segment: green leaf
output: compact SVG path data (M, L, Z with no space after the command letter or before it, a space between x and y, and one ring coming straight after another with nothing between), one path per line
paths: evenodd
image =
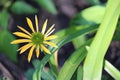
M72 53L72 54L65 62L61 69L57 78L57 80L70 80L73 74L74 72L75 74L75 71L78 67L81 62L82 62L86 55L87 51L85 47L86 46L90 44L91 42L91 40L88 40L85 44L81 46L77 49L76 50L76 51ZM82 76L78 74L77 77L79 75L79 77ZM78 70L80 71L79 68ZM78 72L77 71L77 73L78 73Z
M0 12L0 26L1 26L3 30L7 30L9 20L10 16L8 12L5 10L4 10Z
M120 0L108 0L108 2L104 17L102 22L94 39L91 45L86 58L84 65L84 74L83 79L86 80L101 80L101 75L102 71L103 61L105 55L111 41L115 30L119 15L120 9Z
M111 63L108 62L110 61L105 60L105 65L104 69L116 80L120 80L120 71L115 68Z
M13 3L13 4L10 8L13 13L18 14L32 14L37 12L37 10L35 8L28 4L22 1L15 1L15 3Z
M77 80L83 80L83 66L79 66L77 72Z
M85 57L87 52L85 46L89 43L87 42L86 44L80 47L73 53L72 54L65 62L61 69L57 78L57 80L70 80L73 74L79 65L83 60Z
M70 25L71 27L75 27L75 25L87 25L92 26L93 25L100 24L104 14L105 10L105 6L94 6L90 7L86 9L82 10L83 11L79 13L71 20ZM81 45L84 44L85 40L86 41L85 35L81 36L77 38L72 41L75 47L76 48L77 48ZM72 29L71 31L73 31Z
M42 59L40 63L37 64L39 64L38 69L37 67L35 73L34 71L33 79L36 80L42 80L40 78L43 68L45 65L49 60L52 55L53 57L53 55L55 52L57 50L63 46L65 44L71 41L77 37L81 35L87 34L88 33L92 31L94 31L98 28L95 26L91 27L89 27L79 30L80 29L75 29L73 33L72 31L71 34L69 34L61 38L60 36L59 39L57 43L58 48L51 48L51 50L50 50L52 54L51 55L47 55ZM80 25L80 27L81 27L81 26Z
M52 74L52 72L50 72L50 68L49 70L43 70L41 74L40 72L40 74L43 80L54 80L54 78ZM37 63L41 63L41 61L37 59L31 62L33 63L35 69L39 68L39 64ZM33 78L33 80L37 79L36 78L36 77L33 76ZM32 79L32 75L30 78ZM38 78L41 79L39 76ZM34 69L34 71L35 71L35 70ZM33 75L33 72L32 74ZM28 75L29 75L29 74L28 73ZM28 80L29 80L29 79L28 78Z
M17 53L18 45L13 45L9 43L15 39L13 35L7 31L5 30L3 31L1 31L0 34L0 52L5 53L12 61L17 62Z
M55 6L52 0L35 0L37 3L49 12L53 14L57 14L57 11Z
M78 37L73 40L72 42L74 46L76 49L86 42L86 38L84 34L83 36Z
M44 66L40 63L37 63L40 65L36 68L35 69L35 70L32 77L34 77L31 79L36 80L41 80L41 77L43 69Z
M54 78L52 74L52 71L51 73L49 68L49 70L46 70L44 69L41 74L42 79L45 80L54 80ZM34 66L35 69L36 67L36 70L39 66L38 62L39 63L41 63L41 61L37 59L32 62ZM33 78L33 80L35 80L35 78ZM32 76L30 78L32 79ZM35 71L35 70L34 69L34 71ZM33 76L33 73L32 74ZM39 76L39 78L40 78L40 77ZM28 80L29 80L29 79L28 78Z
M103 17L105 10L105 6L100 6L96 5L98 6L93 6L86 9L79 13L71 20L70 25L70 26L79 25L93 25L100 24L103 18Z
M81 30L89 26L87 25L82 25L80 26L70 27L62 30L56 33L57 37L58 36L60 37L56 39L59 41L61 38L62 38L73 33L77 30ZM58 64L57 66L55 58L53 55L50 59L50 62L49 60L51 71L55 74L53 75L57 77L58 73ZM79 37L74 39L75 45L76 48L80 47L83 43L82 43L81 44L82 40L84 40L83 42L85 41L84 37L85 36L81 36ZM82 38L81 42L80 42L81 41L77 39L81 39ZM77 40L79 42L77 43ZM53 41L56 42L57 42L57 41ZM76 42L75 42L75 41L76 41Z
M51 72L43 70L42 75L42 79L45 80L55 80L52 74L51 73Z
M56 77L57 77L59 71L58 66L58 53L54 53L53 57L52 55L49 62L50 68L51 73Z
M89 28L90 28L90 26L88 25L81 25L77 26L71 27L61 30L55 34L58 36L57 40L63 40L60 38L62 38L75 33L77 31L83 30ZM97 27L95 26L91 26L92 29L92 27ZM78 37L78 36L77 35L77 37Z
M93 25L100 24L102 20L105 10L105 6L94 6L90 7L86 9L82 10L82 12L78 13L71 21L70 26L72 27L76 27L73 25L87 25L92 26ZM80 45L84 44L84 43L86 39L84 34L83 36L81 36L77 38L72 41L75 47L76 48L78 48Z

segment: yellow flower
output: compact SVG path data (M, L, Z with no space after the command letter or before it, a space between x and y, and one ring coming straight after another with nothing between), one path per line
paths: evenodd
M41 32L39 31L38 26L38 19L36 15L35 17L36 31L34 28L32 22L29 18L26 18L27 22L28 25L32 32L33 33L30 33L22 27L20 26L17 27L23 32L14 32L13 34L19 37L21 37L21 39L18 39L11 42L11 44L14 44L25 43L27 44L23 46L18 49L20 52L20 54L24 52L28 49L30 48L30 50L28 56L28 62L30 62L34 49L35 49L37 58L39 57L40 53L41 50L48 54L52 54L50 52L46 47L48 45L53 47L57 47L55 43L49 41L56 38L58 36L52 35L50 34L55 30L54 25L54 24L46 31L47 22L48 20L45 21L42 28Z

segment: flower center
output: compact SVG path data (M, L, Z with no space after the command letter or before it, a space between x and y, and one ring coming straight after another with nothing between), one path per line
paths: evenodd
M38 32L34 33L33 32L31 39L32 41L35 45L42 44L44 40L44 35L42 33Z

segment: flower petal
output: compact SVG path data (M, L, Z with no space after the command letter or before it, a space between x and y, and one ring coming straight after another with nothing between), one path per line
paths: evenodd
M39 44L36 49L36 57L38 58L40 53Z
M32 43L28 43L30 44L27 44L23 46L19 49L20 51L20 55L22 53L32 46L34 45Z
M33 52L34 48L36 47L34 46L32 46L29 52L28 57L28 62L30 62Z
M56 35L52 35L44 38L45 40L49 40L57 38L57 36Z
M55 24L54 24L47 30L46 35L54 28Z
M26 18L27 20L27 22L29 26L32 31L32 32L36 32L35 31L33 27L32 21L28 18Z
M51 42L44 42L44 43L53 47L56 47L57 49L57 45L55 43Z
M31 36L31 34L26 30L20 26L17 26L18 28L27 34Z
M55 29L51 30L48 34L45 35L48 36L56 30Z
M45 53L50 54L51 54L49 50L43 45L41 45L41 47Z
M20 43L31 42L31 40L27 39L19 39L12 41L11 44L16 44Z
M47 18L43 25L41 33L43 33L44 35L46 28L48 19Z
M37 33L38 31L38 19L36 15L35 14L35 18L36 28Z
M30 36L24 33L20 32L14 32L13 34L20 37L27 38L32 38Z

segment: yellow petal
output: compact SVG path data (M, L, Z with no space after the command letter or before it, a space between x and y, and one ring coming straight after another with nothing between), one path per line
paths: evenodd
M54 24L47 30L46 35L54 28L55 24Z
M45 46L41 45L41 47L45 53L52 54L50 52Z
M39 44L36 49L36 57L38 58L40 53Z
M13 34L20 37L27 38L32 38L30 36L24 33L20 32L14 32Z
M44 42L44 43L53 47L56 47L57 48L56 44L52 42Z
M46 39L44 40L49 40L57 38L57 36L56 35L52 35L44 38Z
M55 29L51 30L48 34L45 35L48 36L56 30Z
M11 44L16 44L28 42L31 42L31 40L27 39L19 39L12 41Z
M31 34L26 30L20 26L18 26L18 28L27 34L31 36Z
M46 28L48 19L47 21L47 18L43 25L41 33L43 33L44 35Z
M36 47L34 46L32 46L29 52L28 57L28 62L30 62L33 52L34 48Z
M36 15L35 14L35 18L36 28L37 33L38 31L38 19Z
M28 44L27 44L23 46L18 50L20 50L20 54L27 50L29 48L34 44L30 43Z
M32 32L36 32L35 31L33 27L32 21L28 18L26 18L27 20L27 22L29 26L32 31Z

